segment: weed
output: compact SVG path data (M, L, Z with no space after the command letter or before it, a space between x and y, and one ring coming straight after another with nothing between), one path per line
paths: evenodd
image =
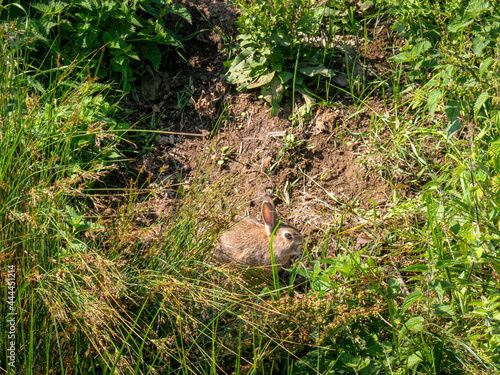
M272 164L267 173L271 173L272 170L283 161L289 159L293 159L296 154L303 154L304 150L313 148L313 145L307 145L307 140L297 140L292 132L287 134L281 139L275 138L283 145L278 154L276 162Z
M329 226L307 259L290 271L304 284L282 286L276 276L262 275L257 270L212 264L210 255L220 233L231 223L245 200L232 196L240 181L226 178L209 185L207 175L215 165L227 163L232 154L230 147L211 148L216 164L203 155L191 184L175 187L176 199L152 220L144 196L163 193L160 187L145 190L136 183L109 198L106 214L93 212L101 197L90 195L88 188L108 173L122 156L118 144L130 130L127 124L112 119L115 113L106 93L109 87L87 78L85 59L47 71L30 67L21 50L30 45L28 33L20 34L15 21L0 27L0 267L16 266L16 335L25 344L17 346L18 372L35 373L62 372L179 373L213 374L218 372L302 374L333 373L385 374L449 374L498 372L500 340L498 286L500 230L500 119L498 109L498 9L475 1L445 1L431 7L426 1L400 4L397 27L410 42L396 59L400 66L394 74L392 113L372 117L372 132L356 136L376 144L372 156L384 156L379 167L393 182L393 201L385 208L361 209L352 202L341 202L324 188L325 197L334 201L325 214ZM306 45L296 46L304 35L286 34L291 26L312 37L333 8L331 2L305 9L314 2L248 2L236 3L250 8L240 21L261 30L257 36L285 57L277 62L269 49L252 55L259 74L243 84L271 91L279 77L278 89L300 87L301 68L318 67L309 61L297 66L297 55L309 57ZM292 131L278 141L282 144L277 163L303 158L309 145ZM63 15L68 2L51 2L40 22L55 22L50 14ZM299 179L285 185L282 194L289 205L291 188L301 182L320 184L303 171ZM10 305L2 304L1 345L9 347L6 318ZM409 182L416 186L411 199L399 193L397 184ZM358 28L352 9L347 8L343 28ZM48 27L47 37L62 42L55 30L66 27L63 21ZM249 17L261 5L259 28ZM189 102L187 90L179 95L180 108ZM247 32L241 43L258 43ZM354 116L367 101L360 97ZM1 368L7 368L6 356L0 356ZM5 300L9 289L1 288L0 295ZM358 246L356 240L363 234L367 239ZM285 71L295 76L284 83ZM404 93L402 78L411 83ZM385 128L391 139L379 137ZM404 99L416 87L415 96Z
M334 71L325 65L327 56L325 47L317 44L317 39L324 39L325 46L330 46L332 36L344 19L340 16L344 10L344 3L335 1L330 6L328 2L319 2L315 0L272 1L253 0L249 2L243 1L235 1L242 15L238 22L240 34L238 38L240 51L234 59L225 63L228 68L226 75L228 82L237 85L239 91L259 88L261 93L260 98L271 104L271 115L277 115L280 103L285 93L301 93L309 102L314 95L307 83L310 81L314 84L316 78L321 77L332 79L335 75ZM328 36L324 38L324 29L328 32Z
M231 155L232 155L230 146L223 146L221 147L220 148L220 152L216 155L212 155L212 159L217 159L217 164L221 166L228 161Z
M137 69L131 62L138 61L142 64L147 59L157 71L163 54L158 45L163 45L178 48L183 47L176 29L170 30L162 20L165 15L174 14L191 23L190 13L185 8L170 1L165 2L135 1L93 0L84 1L78 0L53 1L33 3L23 9L22 5L13 3L2 6L4 19L19 19L18 28L23 31L27 41L26 48L37 52L30 55L29 64L51 70L56 62L58 67L86 59L87 69L92 76L102 80L114 79L122 82L123 91L131 91L133 78L132 68ZM43 55L43 60L37 57ZM148 16L143 18L140 14Z

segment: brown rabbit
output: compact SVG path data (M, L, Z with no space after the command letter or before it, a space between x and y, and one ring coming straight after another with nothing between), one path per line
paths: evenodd
M270 197L265 196L262 205L262 217L264 224L258 222L251 219L243 221L230 230L222 234L217 251L217 257L220 261L227 262L237 262L257 266L261 266L268 270L271 270L271 264L270 243L272 234L279 221L275 209L274 205ZM283 223L281 223L276 230L273 240L273 250L276 266L279 271L286 263L292 255L301 255L303 251L303 238L299 231L293 227Z

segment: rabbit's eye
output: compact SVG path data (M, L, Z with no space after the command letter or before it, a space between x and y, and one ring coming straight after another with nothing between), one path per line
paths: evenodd
M285 233L284 236L286 239L291 240L292 240L293 237L292 234L288 233Z

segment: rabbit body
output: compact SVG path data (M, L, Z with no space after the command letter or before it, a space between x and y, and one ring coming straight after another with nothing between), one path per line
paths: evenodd
M234 262L263 267L270 270L272 265L270 249L270 243L273 231L275 231L273 239L273 252L277 269L280 270L288 261L291 256L296 255L301 255L303 251L303 238L299 231L293 227L286 224L282 223L275 229L279 221L276 214L274 206L271 199L267 197L262 204L262 212L263 224L251 219L244 220L230 230L222 234L220 240L217 251L217 258L223 262Z

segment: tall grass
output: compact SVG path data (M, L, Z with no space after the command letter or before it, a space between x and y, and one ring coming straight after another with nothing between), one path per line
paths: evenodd
M324 216L331 223L315 248L308 248L308 258L293 271L304 281L302 285L289 285L260 271L219 265L210 258L214 244L245 202L231 195L239 178L221 180L208 186L206 177L212 165L200 161L200 170L189 186L158 183L156 188L134 181L120 196L91 194L97 182L103 183L121 158L119 142L127 136L128 125L115 121L110 88L92 81L87 75L84 59L43 72L29 65L22 45L30 41L11 23L0 28L0 264L3 280L15 266L14 309L6 282L1 289L0 369L7 373L19 373L234 374L423 374L494 373L499 371L498 234L498 150L497 93L488 90L488 98L473 96L471 117L485 132L454 140L434 95L424 102L401 92L409 65L396 67L392 77L394 94L384 98L390 116L373 114L373 133L354 135L385 162L377 164L367 160L392 182L394 202L385 209L364 210L346 205ZM151 214L145 198L168 193L176 196L162 213ZM11 313L15 312L15 363L9 358ZM416 192L411 199L398 194L398 183L410 183ZM370 239L368 246L355 250L353 245L360 234ZM412 74L417 86L425 88L426 75ZM382 131L389 130L390 140L377 144ZM334 245L336 258L325 259L326 250ZM49 75L47 87L36 77ZM357 102L356 112L365 100Z
M54 68L50 85L44 88L38 81L38 76L45 73L26 65L27 60L20 47L30 42L13 23L2 26L0 33L0 83L2 95L0 101L0 238L2 275L9 265L15 267L15 310L9 311L9 305L1 303L3 329L8 311L16 313L16 367L6 366L5 351L2 355L2 368L10 372L38 373L43 369L64 366L69 339L74 333L77 341L82 340L81 332L68 329L64 322L69 317L59 306L75 300L80 304L95 301L96 296L89 301L68 285L76 285L77 278L68 262L85 267L88 245L81 234L94 225L78 214L83 208L84 190L113 167L104 155L116 145L105 123L110 108L101 93L106 87L81 78L70 78L73 66ZM6 335L6 330L2 329L1 340L4 348L10 341ZM2 301L6 300L7 290L2 288ZM84 352L88 344L77 347Z
M89 194L97 180L105 178L108 171L114 168L110 154L119 152L117 143L122 136L114 131L104 87L76 74L82 61L68 67L54 68L50 85L44 88L37 80L38 71L24 64L26 60L17 45L27 42L13 24L2 29L0 77L2 86L0 144L1 169L0 210L1 273L15 265L15 301L12 312L9 304L2 303L2 327L0 339L3 349L15 345L15 360L9 359L5 350L1 353L1 367L8 373L162 373L167 372L216 373L221 369L220 356L229 364L235 363L234 356L243 366L259 368L260 363L238 350L238 340L250 340L245 349L254 348L263 342L262 329L252 323L259 311L252 301L260 295L264 297L269 292L262 292L264 279L258 275L249 283L231 273L213 267L207 262L218 233L232 218L227 212L235 212L239 202L226 198L236 181L221 181L206 188L203 170L187 191L177 189L177 202L146 229L139 223L149 213L137 198L142 190L137 186L131 186L120 205L110 209L110 216L96 215L97 198ZM236 319L242 308L250 311L247 323L252 325L257 337L249 338L245 332L231 342L227 322ZM8 312L15 313L15 336L9 337ZM162 186L151 194L172 190L172 186ZM7 284L1 291L3 301L8 300ZM281 340L266 338L267 345Z

